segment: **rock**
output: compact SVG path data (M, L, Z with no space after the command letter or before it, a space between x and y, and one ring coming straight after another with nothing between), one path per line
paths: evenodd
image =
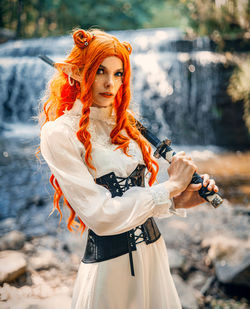
M184 256L180 254L177 250L172 249L168 249L169 264L171 269L178 269L182 268L183 265L185 261Z
M43 299L31 297L27 298L28 297L21 297L14 299L9 300L6 304L6 305L7 306L2 308L11 309L59 309L57 308L66 309L70 309L71 304L71 300L70 296L64 294L58 295L52 296L46 299Z
M0 252L0 283L6 282L10 282L14 280L20 276L25 273L27 265L25 258L23 254L19 252L6 250L7 251L4 251Z
M242 253L237 255L235 255L235 259L234 261L226 259L218 261L215 264L215 269L218 280L223 283L228 284L244 285L250 288L250 254L249 252L245 252L245 253L242 257Z
M199 292L191 287L192 286L187 285L181 277L175 274L174 273L173 278L179 297L180 297L181 304L183 308L184 309L198 309L198 304L195 295L195 294Z
M202 243L202 246L205 247L209 246L208 256L214 264L215 266L216 275L219 281L226 284L232 284L245 285L250 287L250 252L249 254L250 243L249 241L245 241L241 239L220 235L209 239L205 239Z
M59 242L57 238L52 236L44 236L40 238L39 239L39 246L43 247L47 249L52 249L57 250L58 248L58 244Z
M207 279L205 283L200 290L200 291L202 295L206 295L210 288L216 280L216 277L214 276L212 276L208 278Z
M235 254L236 252L240 250L244 250L244 248L250 247L250 243L247 243L243 240L237 238L229 237L223 235L219 235L211 238L207 238L203 240L201 245L204 249L204 247L209 247L208 256L212 261L215 261L219 259L222 259L227 256Z
M203 286L204 286L205 283L207 279L206 278L204 274L200 271L197 271L193 273L189 276L188 280L188 284L192 286L194 288L199 289Z
M59 262L58 261L55 255L52 251L48 250L41 250L34 256L32 256L29 260L29 264L33 269L37 270L48 269L52 267L57 267Z
M24 245L26 237L25 236L22 232L14 230L15 231L12 231L3 236L1 240L0 241L0 250L17 250L21 249Z
M25 242L23 249L23 250L25 253L26 254L30 255L34 253L35 252L35 248L31 242Z

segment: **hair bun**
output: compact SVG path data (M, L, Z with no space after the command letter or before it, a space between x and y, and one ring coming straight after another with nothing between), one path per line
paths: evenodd
M73 38L75 43L77 47L82 48L83 48L87 47L91 40L94 39L94 35L87 31L82 30L84 29L78 29L80 30L76 30L73 34Z
M129 56L132 52L132 48L130 44L131 43L126 42L122 42L123 45L127 50L129 54Z

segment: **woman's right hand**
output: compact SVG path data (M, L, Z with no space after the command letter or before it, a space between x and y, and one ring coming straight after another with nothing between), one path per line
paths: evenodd
M192 160L191 157L186 155L184 151L181 151L172 157L172 160L170 165L168 169L169 179L167 182L169 184L167 184L170 194L171 198L177 195L178 195L185 190L190 183L193 175L196 170L197 170L197 167Z

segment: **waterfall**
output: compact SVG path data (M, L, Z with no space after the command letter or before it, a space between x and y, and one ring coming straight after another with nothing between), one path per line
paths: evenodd
M185 40L182 32L174 28L164 28L162 29L150 29L131 31L117 31L111 32L121 40L130 42L133 48L131 56L132 72L132 107L140 112L143 122L155 133L162 138L169 136L176 144L214 144L216 140L212 123L218 118L218 113L215 98L220 87L219 68L226 61L224 56L211 51L209 38L199 38L195 40ZM37 114L39 101L44 91L49 78L53 75L54 69L40 60L37 56L41 54L47 55L56 61L64 59L66 54L70 52L74 42L70 36L57 37L12 41L0 45L0 84L1 88L0 107L0 127L4 128L8 124L20 123L25 124L33 124L32 116Z

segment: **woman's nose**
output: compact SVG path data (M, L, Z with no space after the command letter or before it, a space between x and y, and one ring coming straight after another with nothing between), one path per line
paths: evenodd
M112 77L113 76L107 76L106 80L105 81L105 87L110 88L112 88L114 85L114 81Z

